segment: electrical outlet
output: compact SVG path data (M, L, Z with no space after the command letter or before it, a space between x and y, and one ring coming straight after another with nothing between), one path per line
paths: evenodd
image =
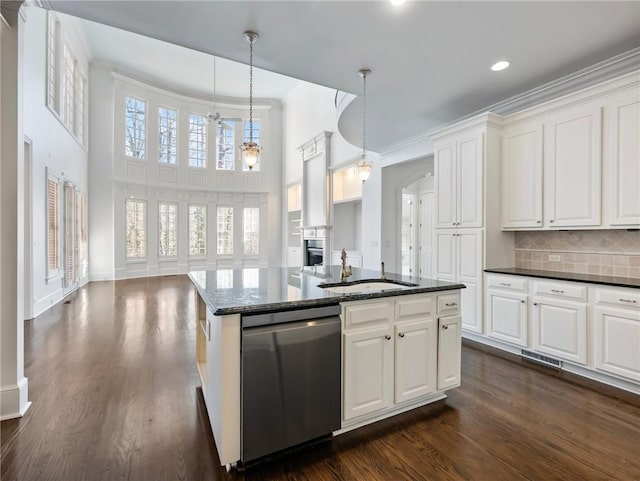
M548 260L550 262L561 262L561 255L554 254L550 254L552 255L549 255Z

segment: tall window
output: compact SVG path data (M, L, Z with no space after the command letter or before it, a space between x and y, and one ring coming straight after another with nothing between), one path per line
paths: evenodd
M222 255L233 255L233 207L217 207L217 254Z
M223 122L220 122L217 127L217 161L216 166L217 170L234 170L235 147L234 144L234 130L232 125L228 125Z
M189 255L201 257L206 256L206 236L207 224L206 220L207 212L207 207L199 205L189 205Z
M74 130L75 95L76 66L76 62L66 44L63 44L63 65L64 65L62 85L63 89L62 94L62 118L63 122L70 130Z
M207 136L207 124L206 117L196 114L189 114L189 154L188 163L189 167L206 168Z
M126 204L126 255L127 259L144 259L146 256L146 239L147 223L146 221L147 207L146 201L140 200L127 199Z
M48 107L78 141L84 146L85 140L85 125L86 79L82 74L77 60L69 46L64 40L64 36L59 22L54 13L48 11L47 52L46 56L47 68L46 102Z
M259 208L244 208L243 229L243 233L244 255L259 255Z
M59 253L59 193L60 185L57 179L48 176L47 181L47 260L48 278L55 276L59 273L60 264Z
M177 161L177 114L176 110L169 109L160 107L158 110L159 128L159 162L164 163L176 165Z
M160 202L159 207L159 257L177 257L177 204L173 203L168 203Z
M53 14L49 11L48 18L47 53L47 105L54 111L59 112L59 106L57 105L58 97L58 55L59 33L59 22Z
M253 136L251 137L250 127L252 122L246 121L243 122L243 128L244 142L249 142L252 137L253 141L261 145L261 129L260 122L253 120ZM251 171L260 171L260 156L256 164ZM248 171L250 170L243 161L243 171Z
M125 155L136 158L145 159L146 134L146 105L145 101L130 97L125 97Z
M233 288L233 269L220 269L216 271L217 284L215 285L219 289L228 289Z

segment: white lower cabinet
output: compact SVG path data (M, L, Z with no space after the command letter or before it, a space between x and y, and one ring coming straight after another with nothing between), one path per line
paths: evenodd
M400 403L435 391L437 376L437 327L435 319L425 319L412 322L397 323L395 327L395 402Z
M390 326L344 333L344 419L347 420L387 408L393 403L393 352L392 331Z
M535 350L557 358L581 364L587 364L587 307L585 303L556 299L536 298L534 299L533 318L533 346Z
M607 307L595 306L595 330L596 334L595 357L595 367L599 370L635 381L640 382L640 311Z
M460 385L461 325L459 292L442 292L392 297L376 300L344 303L342 311L343 330L343 419L348 425L372 417L378 413L386 415L393 412L395 404L399 409L428 398L430 394ZM436 318L436 308L438 315L446 317Z
M461 382L461 315L443 317L438 320L438 339L437 382L437 390L443 390L459 386Z
M527 295L518 293L506 292L500 290L488 289L486 297L486 316L488 323L488 336L499 340L526 347L528 342L527 329L528 325L527 318Z

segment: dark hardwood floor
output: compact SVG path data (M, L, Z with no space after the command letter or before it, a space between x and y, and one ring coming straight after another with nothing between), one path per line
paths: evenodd
M450 392L448 399L337 437L332 441L239 473L227 474L218 464L207 419L197 387L199 383L195 367L195 298L187 276L166 277L90 284L47 313L25 324L25 367L32 406L24 418L1 423L1 481L96 480L416 480L640 480L640 404L621 401L534 369L467 347L463 348L463 386Z

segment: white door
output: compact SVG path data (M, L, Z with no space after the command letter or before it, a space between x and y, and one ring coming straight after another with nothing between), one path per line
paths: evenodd
M456 233L458 248L458 260L457 264L458 278L458 282L474 282L479 283L482 279L482 270L483 236L481 230L461 230Z
M443 390L459 386L461 381L460 375L461 371L461 319L459 315L440 318L438 322L438 353L437 386L437 390Z
M401 196L402 201L401 214L401 274L405 276L413 276L415 272L415 251L414 247L416 239L415 218L415 195L403 193Z
M434 192L424 192L420 194L420 210L419 217L420 237L419 241L420 263L419 272L421 277L432 278L435 274L435 257L433 223Z
M457 210L456 199L457 194L456 155L456 148L455 143L440 146L435 149L434 162L434 170L436 190L436 203L435 228L448 228L455 227L456 223Z
M531 228L542 227L543 183L542 174L543 160L542 145L542 124L536 123L505 132L503 136L501 165L502 165L501 177L502 199L501 205L502 211L502 227L506 229L513 228Z
M640 224L640 195L638 191L638 180L640 176L640 103L638 92L635 88L633 93L622 97L617 104L607 108L607 120L606 124L610 130L607 136L608 147L605 151L605 174L608 178L609 192L609 201L608 206L611 225L635 225Z
M424 319L419 321L400 323L395 326L395 403L401 403L436 391L437 371L437 322L433 319Z
M436 277L441 280L455 282L457 274L456 269L457 245L455 231L451 230L435 230L436 262Z
M534 298L534 307L533 311L534 319L533 345L535 350L549 355L553 357L582 364L587 364L587 327L586 304L561 300L550 300Z
M640 383L640 312L631 310L600 307L595 307L595 336L596 346L595 367L600 370L629 379Z
M344 419L347 420L385 409L393 403L393 330L389 327L385 327L357 332L349 332L344 334Z
M488 289L486 299L486 317L488 321L488 335L493 338L521 346L527 347L527 296L523 294L507 293L497 290Z
M598 226L601 222L601 107L586 110L582 109L571 110L558 115L544 125L544 154L545 224L549 227Z
M456 226L461 227L482 227L483 201L483 134L475 134L474 136L460 140L457 145L457 215Z

